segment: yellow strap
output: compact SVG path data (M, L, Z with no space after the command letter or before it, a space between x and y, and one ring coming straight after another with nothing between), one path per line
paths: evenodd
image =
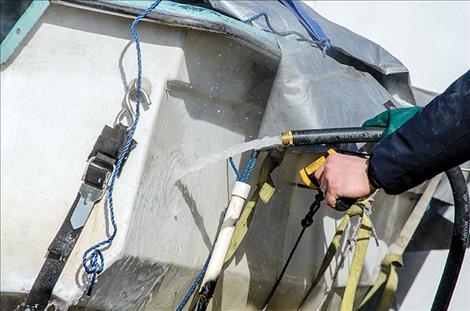
M237 222L228 251L224 260L224 265L230 260L237 249L241 243L248 230L248 227L251 221L253 213L259 198L260 188L258 187L250 198L240 217Z
M341 306L341 311L352 311L353 309L355 296L366 254L369 242L372 229L372 223L367 215L363 210L362 217L357 239L351 267L348 280L344 294Z
M350 220L350 218L361 214L363 210L359 206L353 205L344 215L330 244L323 260L320 268L315 279L311 284L312 290L316 286L323 276L339 248L341 239L343 235Z
M379 305L378 311L386 311L390 310L393 300L398 284L398 276L396 272L395 266L403 267L403 260L401 255L397 254L390 254L385 256L381 264L381 271L378 276L374 285L363 299L359 305L358 309L362 308L376 293L385 283L384 291Z
M398 285L398 275L393 264L391 264L390 267L390 274L389 274L379 306L378 311L389 311L392 305Z
M266 204L272 197L275 191L275 187L270 175L273 170L278 167L281 161L268 154L261 165L258 181L258 186L257 188L248 201L237 222L227 254L224 260L224 265L228 263L238 248L245 236L252 219L255 209L259 199Z
M430 181L426 187L421 197L416 204L407 220L394 243L389 248L390 253L401 254L403 253L417 228L436 190L439 184L443 174L439 174Z
M259 192L259 197L264 204L265 204L270 200L273 195L275 191L275 187L270 175L269 174L267 182L263 183Z
M314 280L311 285L309 290L306 296L310 295L311 290L313 290L322 278L323 278L324 274L329 266L340 246L340 242L344 232L345 231L351 217L347 214L345 214L342 219L340 224L337 229L337 230L328 248L319 270Z
M310 286L299 308L301 309L306 300L312 291L318 284L323 277L331 262L335 256L337 252L340 247L340 243L351 217L362 215L363 209L361 204L368 204L370 199L371 198L367 197L351 207L344 215L331 242L330 243L326 253L319 270L314 280Z

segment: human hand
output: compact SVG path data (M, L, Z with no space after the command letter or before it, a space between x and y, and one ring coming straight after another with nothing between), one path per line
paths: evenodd
M320 187L324 194L327 204L334 208L338 199L341 198L349 198L356 199L364 197L371 194L376 190L370 183L367 172L368 168L368 163L366 159L355 156L350 156L337 153L328 156L328 157L323 165L315 171L314 176L319 181Z

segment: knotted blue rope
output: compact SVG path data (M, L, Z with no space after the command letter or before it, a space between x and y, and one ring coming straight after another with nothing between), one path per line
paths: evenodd
M113 193L115 182L120 171L122 164L130 149L135 131L140 117L141 91L142 69L142 64L140 44L140 39L136 30L137 24L151 12L155 9L162 0L156 0L147 9L135 18L130 27L132 36L136 46L138 71L136 90L136 109L135 118L129 130L126 143L119 156L109 184L107 196L107 204L109 212L110 221L112 225L112 233L107 239L92 246L83 253L83 266L87 274L91 275L90 283L88 288L87 295L90 296L96 281L97 275L104 271L104 258L101 250L103 246L106 246L112 243L117 233L118 228L115 218L113 202Z
M245 182L248 180L255 166L257 159L259 155L259 151L252 150L248 161L241 177L238 170L231 156L229 159L230 163L237 177L237 180ZM201 281L205 273L211 257L213 251L211 251L208 256L204 264L190 288L183 298L179 305L177 306L176 311L182 311L184 307L187 303ZM225 214L227 208L225 208L224 213Z

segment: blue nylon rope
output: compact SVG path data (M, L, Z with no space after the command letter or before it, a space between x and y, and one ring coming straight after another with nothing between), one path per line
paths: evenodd
M212 250L208 256L204 264L192 285L178 306L177 305L176 311L182 311L184 307L187 303L201 281L204 275L212 255ZM253 150L250 155L250 157L246 165L242 176L244 176L244 180L241 179L238 169L233 161L232 157L229 158L230 163L234 171L237 176L237 180L244 182L248 180L255 166L257 159L259 155L259 151L255 151ZM226 207L224 213L224 215L226 211Z
M309 33L309 34L322 42L320 44L324 54L331 46L331 42L327 35L323 31L319 24L314 20L302 6L300 1L290 0L278 0L292 12L298 19L306 29Z
M239 180L239 181L244 182L246 181L246 175L249 170L249 166L250 167L253 160L254 154L254 150L252 150L247 162L244 169L242 174Z
M257 159L259 155L259 151L256 151L252 150L250 157L246 165L243 173L240 179L240 181L245 182L247 182L253 170L255 165L256 165Z
M237 181L246 182L249 178L256 164L257 159L259 155L259 151L256 151L252 150L249 158L242 174L241 176L240 173L237 168L234 162L232 157L229 157L229 161L234 172L237 177Z
M128 153L130 147L132 143L133 138L140 116L141 92L142 68L142 61L140 45L140 39L136 30L137 24L151 12L155 9L162 0L157 0L150 5L147 9L135 18L130 27L132 36L136 46L138 70L136 93L136 113L134 121L129 129L126 143L118 158L115 168L112 175L108 189L107 199L110 220L112 225L112 233L107 239L92 246L83 253L83 266L87 274L91 274L91 278L87 293L88 297L91 293L95 284L97 276L104 270L104 259L101 248L112 243L117 233L118 228L115 218L113 202L113 192L116 179L122 165L123 161Z
M178 306L177 305L176 311L181 311L187 303L200 282L205 273L211 257L212 256L212 252L210 252L204 264L194 282L191 286L187 293L185 295L183 299Z
M232 157L229 157L229 161L232 168L234 172L237 177L237 180L240 180L240 176L241 177L237 168L234 162Z
M266 12L261 12L247 19L241 21L245 23L250 24L257 19L261 17L264 17L265 22L270 32L277 35L285 37L291 35L295 35L299 37L298 41L304 41L317 46L321 47L321 41L319 40L313 40L309 38L308 38L299 32L291 30L285 31L277 31L272 25L268 16Z

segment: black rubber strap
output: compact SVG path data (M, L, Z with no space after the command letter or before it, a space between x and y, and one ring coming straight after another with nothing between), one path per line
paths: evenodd
M40 311L45 310L51 297L53 290L68 259L82 231L82 227L73 230L70 220L73 213L80 199L80 194L77 195L62 225L48 248L48 253L45 261L36 279L24 305L20 306L20 310L36 310ZM104 189L106 186L106 175L112 173L116 161L127 139L127 128L119 124L113 128L105 126L94 145L93 149L88 158L90 162L83 177L83 182L98 189ZM131 148L135 147L136 143L133 140L133 145Z
M127 127L126 127L118 123L115 127L105 126L102 131L94 145L92 151L88 157L88 159L95 157L99 153L103 154L111 158L116 160L125 144L127 139Z
M78 239L82 229L73 230L70 222L70 218L80 198L80 194L78 194L63 223L53 240L48 249L48 253L45 261L36 279L26 300L25 309L36 310L44 310L48 304L54 288L70 254Z

